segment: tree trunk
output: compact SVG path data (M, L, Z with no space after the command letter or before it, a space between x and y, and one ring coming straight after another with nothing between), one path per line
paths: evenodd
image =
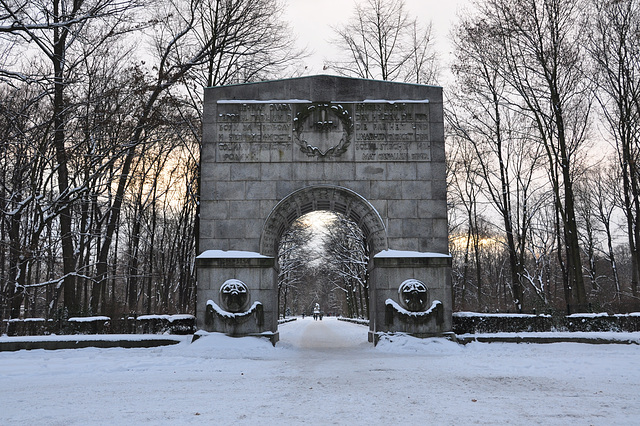
M60 208L59 213L61 244L63 260L63 271L64 305L70 316L79 313L79 305L76 298L75 285L75 256L72 229L72 221L69 194L69 179L66 148L65 143L65 113L66 103L64 97L65 82L64 77L65 46L68 32L66 28L54 27L54 37L53 54L52 58L54 71L54 96L53 105L54 127L54 144L57 167L57 174ZM54 0L54 22L58 23L65 18L61 17L60 10L60 0Z

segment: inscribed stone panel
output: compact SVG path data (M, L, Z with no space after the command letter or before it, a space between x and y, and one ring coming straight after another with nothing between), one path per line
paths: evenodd
M219 100L217 104L217 120L213 133L216 149L215 159L218 163L239 162L306 162L332 158L342 161L374 162L422 162L431 160L429 106L426 101L384 101L315 103L302 101Z
M414 103L395 102L391 103L356 103L355 128L356 161L430 161L429 143L430 139L429 130L429 113L428 104L422 103Z

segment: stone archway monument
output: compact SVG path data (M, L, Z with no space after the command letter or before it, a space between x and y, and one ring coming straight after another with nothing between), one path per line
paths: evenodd
M370 323L369 340L375 342L381 333L404 332L419 336L436 336L450 333L452 329L450 259L448 252L442 88L438 87L329 76L314 76L258 83L209 88L205 92L203 128L200 247L202 252L197 258L198 277L197 314L199 328L234 335L264 335L277 342L277 255L280 238L298 217L316 210L326 210L344 214L362 228L371 256L369 265Z

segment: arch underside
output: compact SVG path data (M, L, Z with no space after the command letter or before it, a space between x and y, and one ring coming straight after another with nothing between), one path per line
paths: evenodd
M324 210L342 214L359 226L363 233L370 251L374 254L388 248L386 230L383 222L377 211L368 201L358 194L346 188L335 186L311 186L296 191L287 196L276 205L265 222L260 243L260 254L276 257L281 237L298 218L310 212Z

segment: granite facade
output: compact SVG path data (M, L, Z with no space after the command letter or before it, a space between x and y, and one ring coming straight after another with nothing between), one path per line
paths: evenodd
M209 88L205 92L203 128L200 250L241 250L276 257L278 240L284 230L298 217L311 210L333 210L347 215L364 229L372 254L387 249L448 254L442 91L440 87L329 76L314 76L258 83ZM199 263L198 313L202 312L207 299L224 280L220 274L233 275L229 270L213 272ZM255 286L264 287L269 278L261 276Z

